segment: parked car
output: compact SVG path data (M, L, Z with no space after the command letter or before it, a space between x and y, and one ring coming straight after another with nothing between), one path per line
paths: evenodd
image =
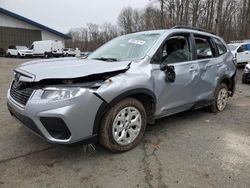
M19 57L17 58L24 57L32 57L33 55L32 49L31 51L28 47L24 46L18 46L12 45L10 46L9 47L7 51L7 56L10 57Z
M0 48L0 57L5 57L6 55L6 50L2 48Z
M234 57L236 58L237 62L238 65L242 65L242 64L244 65L248 63L249 61L250 63L250 43L232 43L227 45L229 46L229 47Z
M63 51L63 56L67 57L72 56L70 57L75 57L76 53L75 54L75 49L71 48L64 48Z
M39 136L52 143L69 144L80 141L93 142L97 140L105 147L114 152L125 152L135 147L141 141L147 124L153 124L157 119L187 110L208 107L211 111L216 113L221 112L225 109L228 102L228 97L232 97L235 91L236 73L237 69L231 53L223 39L213 34L198 29L186 27L176 27L168 30L147 31L121 36L112 40L94 52L85 59L78 58L35 61L21 65L14 70L15 76L7 95L7 102L10 113L17 118L25 125Z
M81 52L81 57L87 57L93 52Z
M242 82L243 84L248 83L250 83L250 63L248 63L245 67L242 78Z
M33 51L34 56L38 56L47 58L52 57L62 57L63 55L63 50L64 46L62 41L54 40L46 40L44 41L36 41L32 44L31 48Z

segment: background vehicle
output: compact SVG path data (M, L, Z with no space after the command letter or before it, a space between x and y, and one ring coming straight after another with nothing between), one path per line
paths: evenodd
M245 67L242 78L242 83L250 83L250 63L248 63Z
M241 65L242 64L248 64L246 63L250 62L250 42L248 43L232 43L228 44L229 47L233 55L236 59L237 60L237 64Z
M87 57L93 52L81 52L80 56L81 54L81 57Z
M29 49L25 46L17 46L11 45L13 46L9 46L8 51L7 49L7 53L6 51L8 57L32 57L33 55L33 51Z
M63 51L63 56L68 57L68 56L75 57L76 53L75 54L75 49L71 48L64 48Z
M0 57L5 57L6 55L6 50L2 48L0 48Z
M37 61L24 64L15 69L15 78L7 94L8 102L8 107L11 113L39 135L48 141L54 143L68 144L84 140L98 140L105 147L114 152L124 152L136 147L142 138L147 124L153 124L156 119L191 109L207 107L214 113L222 112L226 107L229 97L233 96L235 90L236 72L237 68L232 55L223 39L211 33L188 27L176 27L172 29L140 32L118 37L112 40L95 51L86 58L66 58L58 60Z
M50 57L59 57L63 56L63 50L64 46L62 41L54 40L48 40L44 41L36 41L32 43L31 49L33 50L33 54L34 56L38 56L47 58Z

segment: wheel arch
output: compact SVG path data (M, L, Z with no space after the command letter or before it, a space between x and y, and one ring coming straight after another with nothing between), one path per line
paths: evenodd
M227 75L224 76L219 79L217 83L217 86L222 83L226 84L228 88L229 93L230 91L230 96L234 96L233 95L235 91L235 79L236 73L231 77Z
M131 97L136 99L142 103L146 111L148 119L147 118L147 123L149 124L153 124L154 122L154 114L156 107L156 97L154 93L151 90L143 88L139 88L141 89L135 89L127 91L121 94L116 97L111 101L109 103L105 101L102 97L95 93L95 95L96 95L103 100L103 102L99 108L96 114L96 115L93 128L93 135L94 135L98 134L99 130L100 124L104 115L105 115L107 111L120 101L126 98L127 98Z

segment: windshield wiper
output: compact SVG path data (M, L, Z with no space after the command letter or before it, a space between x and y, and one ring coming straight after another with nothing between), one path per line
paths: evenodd
M99 58L92 58L95 60L108 61L112 62L117 61L119 60L115 58L107 58L101 57Z

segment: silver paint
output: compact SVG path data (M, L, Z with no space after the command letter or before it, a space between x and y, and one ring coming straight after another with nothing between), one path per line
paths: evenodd
M232 61L233 57L229 50L222 56L209 59L197 60L172 64L175 68L176 76L175 82L171 83L165 81L165 73L160 70L160 65L151 63L151 59L165 39L171 34L184 33L192 33L205 35L221 39L214 35L194 30L178 29L171 29L172 30L149 31L153 32L161 33L161 36L143 59L132 62L127 61L123 62L106 62L94 60L70 58L62 59L39 61L24 64L17 68L15 71L25 74L31 75L29 82L55 78L63 78L67 79L99 74L105 72L109 72L123 70L130 68L125 72L117 75L104 82L102 86L97 89L86 89L83 95L72 99L60 101L51 102L47 100L41 100L40 97L43 91L40 89L35 91L25 107L19 107L13 99L7 93L8 103L21 114L34 120L37 126L48 141L55 143L72 143L92 136L94 124L98 109L104 101L109 103L119 96L132 90L145 89L152 92L156 97L155 111L153 115L155 119L190 109L196 102L207 100L213 100L215 89L223 77L232 78L236 71L236 67ZM51 137L42 124L39 119L41 117L59 117L63 119L67 125L72 135L68 140L59 140ZM101 98L98 97L94 94L98 94Z

